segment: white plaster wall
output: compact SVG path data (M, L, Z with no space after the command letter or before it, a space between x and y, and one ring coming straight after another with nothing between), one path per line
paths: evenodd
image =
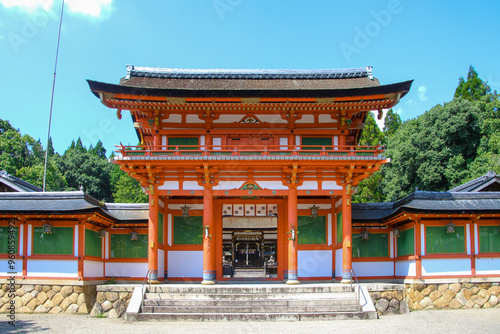
M328 250L314 250L310 251L298 251L297 257L298 263L298 277L331 277L332 273L332 251Z
M169 123L182 123L182 115L180 114L170 114L169 118L167 119L163 119L162 122Z
M273 114L269 115L256 115L262 122L273 123L287 123L287 121L281 118L282 117L278 114L271 115Z
M164 262L165 264L164 257L164 250L159 249L158 252L158 277L162 278L164 277L165 267Z
M9 259L1 259L0 262L0 276L22 276L23 264L22 258L17 257L14 261L15 263L13 264L14 268L12 269L8 263Z
M32 260L28 259L27 264L27 276L32 277L69 277L74 278L78 277L78 260Z
M422 259L422 276L439 276L462 275L471 275L471 263L470 259Z
M416 276L416 264L414 260L408 260L404 261L396 261L396 276L412 276L412 277Z
M183 277L194 278L203 277L203 251L168 251L168 276L173 278L178 277Z
M79 256L78 251L79 247L78 242L79 244L79 227L80 226L76 225L74 227L74 256L77 257ZM83 254L82 255L83 257Z
M377 262L353 262L352 265L354 272L357 277L390 276L394 276L394 261L379 261Z
M168 240L168 245L171 246L172 246L173 224L173 219L172 214L168 214L168 236L167 234Z
M24 248L24 243L23 245L24 239L24 224L23 224L19 226L19 241L18 239L19 245L19 255L23 256Z
M341 190L342 188L342 187L338 185L335 181L323 181L322 184L322 189L325 190Z
M343 251L342 249L339 249L335 250L335 265L336 277L342 277L343 259Z
M284 146L279 148L281 149L279 150L287 150L288 140L288 138L286 137L281 137L280 136L279 141L280 146Z
M220 181L218 185L214 187L213 186L213 190L223 190L238 189L243 186L243 184L246 182L242 181Z
M177 181L165 181L162 185L157 188L160 190L178 190L179 188L179 182Z
M212 140L212 145L215 146L221 146L222 141L221 137L213 137ZM221 150L221 147L215 147L212 149L217 150Z
M314 123L314 115L303 115L302 118L296 121L297 124L304 123Z
M104 277L104 264L103 262L93 261L84 261L84 277Z
M471 237L470 228L470 224L466 224L466 238L467 254L470 255L471 255Z
M133 263L121 262L109 262L105 264L106 271L105 269L106 278L107 277L125 278L132 277L140 277L144 278L148 270L148 262L142 262L138 263L134 262Z
M186 115L186 123L203 123L206 122L202 119L200 119L198 115L188 115L190 114Z
M221 115L220 118L213 121L214 124L223 123L232 123L241 121L243 117L242 115Z
M325 114L321 114L323 115L319 115L318 118L319 123L337 123L337 121L336 119L332 119L331 115Z
M28 224L27 233L28 233L27 236L27 256L31 256L32 250L31 246L32 246L32 226L31 224Z
M296 188L299 190L317 190L318 188L318 182L316 181L304 181L302 185Z
M315 203L314 205L319 207L321 211L322 210L330 210L331 208L331 204L321 204ZM298 204L297 207L300 210L306 210L313 206L313 204Z
M280 181L275 181L257 180L258 184L264 189L277 190L288 190L288 187L284 186L282 182Z
M476 274L479 275L500 275L500 258L477 258L476 261Z
M183 190L201 190L205 189L203 187L199 185L197 181L184 181L183 184Z
M190 208L190 210L203 210L203 204L168 204L168 209L171 210L182 210L181 207L185 205L188 205Z

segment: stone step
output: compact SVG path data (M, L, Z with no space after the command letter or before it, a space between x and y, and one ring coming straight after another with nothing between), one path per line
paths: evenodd
M127 321L296 321L319 320L332 320L355 319L377 319L377 312L311 312L309 313L207 313L203 314L197 313L147 313L127 314Z
M142 313L158 313L162 314L179 313L203 313L201 314L210 313L270 313L307 313L330 312L360 312L362 310L360 305L321 305L299 306L269 306L254 305L250 306L226 306L222 307L218 306L149 306L142 306Z
M246 306L272 306L276 307L287 306L307 306L322 305L320 306L329 305L359 305L357 298L329 299L325 298L323 299L305 300L299 299L291 300L282 299L270 300L272 299L264 300L210 300L196 299L192 300L188 299L148 299L144 300L143 305L148 306L177 306L175 307L184 306L212 306L223 307Z
M219 294L236 293L269 293L273 294L280 293L316 293L339 292L350 292L351 290L350 285L334 284L324 284L312 285L306 284L294 286L290 286L279 284L255 284L227 285L220 285L206 286L190 284L182 285L152 285L148 291L154 293L185 293L208 294Z
M344 299L355 298L356 294L352 291L347 293L300 293L294 294L290 293L286 294L267 294L263 293L243 294L239 293L227 294L205 294L183 293L145 293L145 299L184 299L207 300L319 300L323 299L340 300Z

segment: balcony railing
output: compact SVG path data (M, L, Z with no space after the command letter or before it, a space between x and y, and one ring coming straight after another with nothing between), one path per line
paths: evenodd
M131 146L117 145L117 152L124 158L135 158L144 159L158 157L170 157L176 159L199 157L219 157L218 159L225 157L238 157L251 160L253 156L257 159L270 158L276 159L288 157L336 157L340 158L357 157L377 157L384 151L382 146L336 146L304 145L300 146L292 145L205 145L180 145L150 146Z

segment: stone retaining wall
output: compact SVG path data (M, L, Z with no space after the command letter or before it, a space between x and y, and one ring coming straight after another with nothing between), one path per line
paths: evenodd
M371 298L379 316L381 315L398 314L404 314L409 312L408 304L405 298L405 291L403 285L388 284L388 285L380 284L382 285L368 285L367 288L369 292Z
M101 317L118 318L124 315L130 301L135 286L106 285L99 285L97 288L97 295L95 303L90 313L90 316L95 317Z
M2 284L0 291L0 312L8 312L7 308L11 305L11 300L14 299L15 309L17 313L50 313L55 314L63 312L70 313L79 313L88 314L95 302L96 298L96 285L33 285L29 284L15 285L15 298L9 297L9 284Z
M485 308L500 308L499 297L500 299L500 287L498 282L494 283L458 283L418 284L405 284L405 290L406 300L409 306L410 310L456 309Z

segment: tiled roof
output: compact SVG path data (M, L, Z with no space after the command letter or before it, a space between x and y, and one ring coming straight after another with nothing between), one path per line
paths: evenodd
M0 193L0 213L17 213L32 214L36 213L45 214L69 214L77 212L99 212L105 216L117 221L117 223L147 221L148 217L148 203L144 204L102 203L82 191L69 191L65 192L9 192Z
M262 79L266 80L273 79L341 79L366 77L373 79L371 66L357 68L341 69L303 70L271 69L182 69L164 68L142 67L136 67L132 65L127 65L127 80L133 77L167 78L174 79Z
M353 203L352 210L352 219L358 221L377 221L381 222L402 211L420 213L462 213L464 214L477 212L488 213L500 213L500 192L466 193L468 192L436 192L418 191L397 202L387 203Z
M30 183L20 179L7 173L5 170L1 170L3 171L0 171L0 183L3 183L16 191L21 192L39 192L43 191L42 189Z
M494 182L500 182L500 177L493 171L489 171L487 174L475 179L470 181L455 188L449 190L449 192L477 192Z

